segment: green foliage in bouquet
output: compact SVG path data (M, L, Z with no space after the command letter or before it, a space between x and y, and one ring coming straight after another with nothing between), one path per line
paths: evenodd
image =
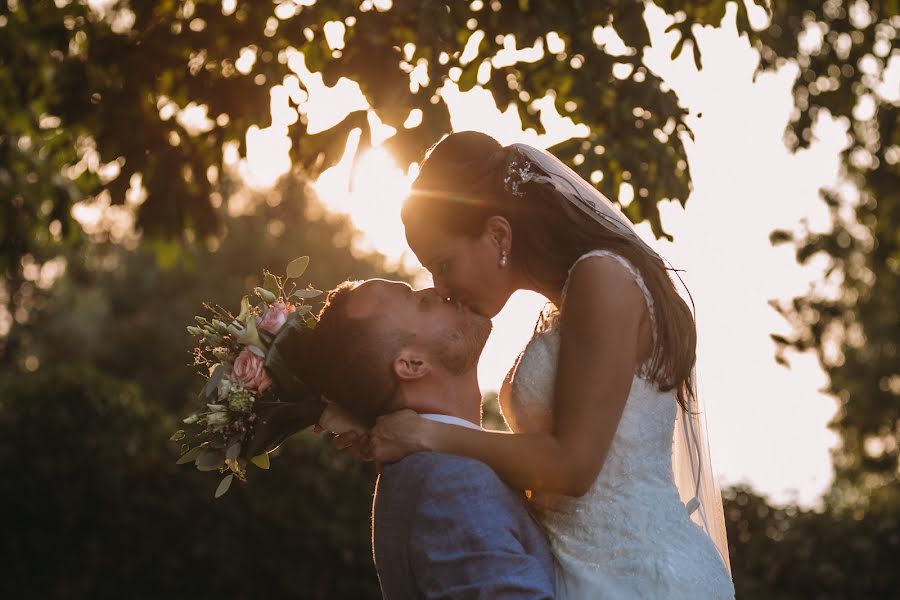
M194 363L208 370L207 381L200 394L202 409L182 419L187 428L176 431L170 440L184 442L178 464L193 463L199 471L228 472L214 493L217 498L226 493L235 477L245 481L248 462L262 469L269 469L269 453L290 435L317 422L325 406L322 397L298 371L311 332L318 322L307 300L322 295L319 290L298 287L294 281L304 275L310 259L305 256L289 262L284 277L265 271L263 285L253 290L258 302L254 304L249 295L243 297L237 316L218 305L204 304L211 317L195 316L197 325L187 327L188 332L199 339L194 351Z

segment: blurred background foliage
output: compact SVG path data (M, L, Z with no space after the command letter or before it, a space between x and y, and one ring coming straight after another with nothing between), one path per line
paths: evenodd
M0 589L5 597L156 597L245 598L268 597L352 598L377 597L377 583L371 559L368 527L374 471L330 449L310 433L299 435L278 450L271 471L250 470L249 484L214 502L215 477L173 463L179 445L167 441L182 416L195 407L199 378L189 356L191 342L184 329L206 300L229 307L260 281L262 266L281 267L302 252L313 255L305 280L329 288L348 277L369 277L386 274L377 257L356 258L347 250L352 234L345 219L330 217L317 207L318 218L309 218L309 205L317 202L299 178L286 178L276 190L248 198L252 213L222 219L225 231L214 252L201 246L186 247L177 263L161 269L156 254L139 244L131 250L120 243L96 241L66 256L67 271L44 290L38 281L30 294L29 321L14 328L18 347L29 352L24 368L6 365L0 372L0 450L2 509L17 516L0 544L7 567Z
M612 198L624 180L637 190L628 215L665 236L656 203L689 196L690 176L681 136L690 134L676 96L641 61L649 41L641 2L420 1L240 2L236 0L106 1L102 2L2 0L0 4L0 265L0 508L9 521L0 545L5 570L0 585L4 597L242 597L355 598L378 597L367 532L374 473L302 433L283 446L269 473L253 472L250 483L213 502L215 479L173 464L177 449L166 441L198 390L184 328L205 300L228 304L254 286L262 268L278 269L300 253L313 256L307 280L324 289L348 277L392 276L381 257L351 252L355 231L321 207L306 185L339 157L352 127L370 133L365 111L357 111L329 130L312 132L302 111L290 130L293 171L272 190L254 193L232 177L222 155L230 142L244 155L246 129L269 121L268 88L291 77L296 53L331 86L342 76L357 81L372 110L398 133L385 143L401 164L413 161L450 129L449 114L437 91L449 77L465 89L482 82L501 106L516 106L526 127L543 128L532 101L552 89L559 112L589 126L590 136L551 149L584 174L603 170L602 190ZM830 232L774 231L771 241L796 245L798 262L825 255L843 293L836 299L817 289L776 308L794 325L794 336L775 337L782 348L817 351L841 408L833 425L844 442L835 454L835 484L819 511L774 505L745 486L724 491L737 597L900 598L898 464L900 453L900 375L898 369L897 275L900 265L898 102L878 87L889 59L898 55L897 0L774 2L768 27L753 29L744 2L737 2L737 26L760 52L762 70L794 62L801 68L785 140L790 147L807 146L820 113L846 118L850 126L841 169L848 186L822 193L834 216ZM688 52L703 66L692 28L721 22L728 2L657 0L682 36L675 52ZM482 68L507 43L547 49L536 62ZM629 50L614 56L593 40L594 26L612 26ZM209 124L193 131L176 116L190 106L205 106ZM331 47L324 34L329 22L344 27L343 48ZM89 225L75 218L80 207L102 211ZM462 51L478 31L483 32L474 60ZM412 87L409 72L419 66L429 81ZM417 108L422 124L405 129L404 121ZM502 425L490 398L485 421ZM612 75L616 63L632 66L624 79ZM800 44L810 32L821 34L819 44Z

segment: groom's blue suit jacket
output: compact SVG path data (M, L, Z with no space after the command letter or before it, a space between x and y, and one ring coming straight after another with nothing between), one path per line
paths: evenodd
M421 452L385 467L377 483L373 511L373 553L383 596L388 600L406 600L419 598L464 599L554 599L554 568L546 537L528 512L520 495L504 484L490 468L478 461L445 454Z

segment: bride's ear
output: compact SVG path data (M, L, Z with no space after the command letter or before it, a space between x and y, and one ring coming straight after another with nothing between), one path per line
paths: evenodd
M394 372L402 382L413 382L420 379L429 373L432 368L426 358L419 353L407 348L402 350L394 360L392 366Z
M495 215L488 218L485 222L483 234L489 237L499 250L509 251L512 245L512 228L509 222L505 217L499 215Z

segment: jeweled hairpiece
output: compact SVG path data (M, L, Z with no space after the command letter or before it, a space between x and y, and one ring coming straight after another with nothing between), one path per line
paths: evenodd
M516 156L509 164L507 168L507 174L504 180L504 186L507 191L513 195L520 197L525 194L519 190L519 185L533 180L536 174L532 169L533 165L529 160L521 156Z

